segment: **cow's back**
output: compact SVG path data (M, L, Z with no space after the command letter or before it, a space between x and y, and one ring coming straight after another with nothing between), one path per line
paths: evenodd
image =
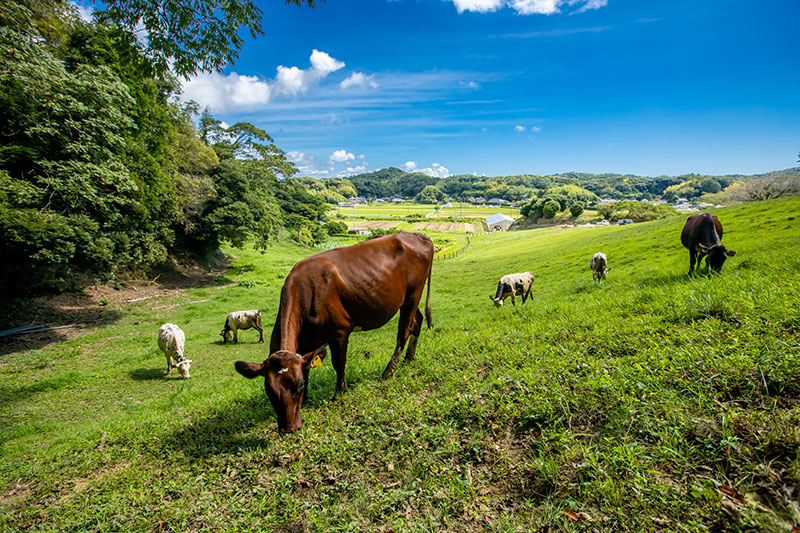
M166 353L170 349L174 353L178 348L183 346L185 342L185 337L183 332L177 325L168 323L161 326L158 337L158 345L160 349Z
M281 301L271 341L271 351L295 345L288 331L302 332L298 339L299 347L315 348L329 341L327 337L333 329L339 331L352 327L364 330L375 329L382 326L394 316L409 296L417 291L421 294L432 265L434 246L429 237L419 234L401 232L364 241L357 244L316 254L297 263L287 277L281 292Z
M690 250L694 249L698 244L702 244L708 248L719 243L722 236L722 226L715 215L706 213L699 213L688 218L681 234L681 241L683 246Z

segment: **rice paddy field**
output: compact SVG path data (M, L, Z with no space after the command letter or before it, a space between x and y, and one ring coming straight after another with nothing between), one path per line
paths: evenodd
M686 216L627 226L532 230L471 237L471 247L458 258L434 262L431 299L434 328L422 332L416 358L384 383L380 377L394 346L396 319L380 329L351 336L347 366L348 392L332 401L336 376L328 360L312 371L301 431L281 436L261 382L246 380L234 371L235 360L261 361L269 355L253 330L240 332L240 344L222 344L219 333L228 311L261 308L267 336L275 317L282 283L294 263L315 251L286 242L267 251L231 250L232 268L204 287L157 291L151 298L111 300L98 311L103 319L73 335L4 339L0 347L0 528L5 531L667 531L793 531L800 520L800 197L715 209L724 227L723 244L737 251L718 275L687 276L688 254L678 240ZM190 380L164 376L165 358L155 345L158 328L164 321L179 324L187 334L187 356L193 360ZM531 301L496 309L489 300L502 274L529 270L536 275ZM596 251L606 252L611 270L605 283L593 283L588 261Z

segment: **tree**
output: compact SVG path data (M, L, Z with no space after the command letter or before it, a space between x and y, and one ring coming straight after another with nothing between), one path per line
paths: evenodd
M152 60L155 67L164 73L170 68L179 75L187 76L195 74L199 71L217 71L234 62L243 43L240 31L244 29L254 38L263 33L261 28L262 12L253 0L186 0L179 2L168 0L111 0L95 14L99 21L116 25L130 32L135 32L138 27L143 27L147 36L147 54ZM314 0L286 0L287 4L314 6Z
M338 221L330 221L326 224L326 228L329 235L341 234L347 232L347 226L344 222Z
M558 213L559 209L559 205L556 201L552 199L548 199L542 208L542 218L552 218Z
M576 203L570 206L570 210L571 214L574 218L579 216L583 213L584 209L584 205L580 203Z
M444 200L446 197L444 193L434 185L427 185L416 195L415 200L416 202L424 204L436 204Z

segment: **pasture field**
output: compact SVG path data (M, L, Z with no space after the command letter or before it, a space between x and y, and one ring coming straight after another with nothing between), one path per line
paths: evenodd
M715 209L725 228L723 243L739 252L725 263L722 275L687 277L688 255L678 238L686 216L621 227L534 230L473 237L471 249L457 259L435 262L432 277L433 329L422 332L416 362L401 365L392 380L379 379L394 346L396 318L382 329L351 336L347 370L350 392L331 402L336 378L328 360L312 372L302 431L281 437L261 382L234 373L234 360L262 361L268 353L253 330L240 332L240 344L222 345L219 332L228 311L261 308L267 339L276 313L280 287L291 266L310 251L287 243L262 253L234 250L234 267L220 285L171 293L145 301L109 304L109 322L65 341L24 345L0 354L0 530L314 531L789 531L800 522L800 235L800 197ZM179 324L187 334L187 356L193 360L190 380L163 377L165 360L155 343L158 326L167 321ZM536 275L531 302L496 310L489 300L501 274L530 270ZM607 253L611 270L607 282L594 284L587 263L597 250Z

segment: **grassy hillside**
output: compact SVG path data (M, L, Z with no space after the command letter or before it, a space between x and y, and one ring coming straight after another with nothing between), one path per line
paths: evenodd
M10 530L242 530L540 530L787 530L799 523L800 379L800 198L736 206L716 211L725 228L723 243L739 252L726 263L721 276L687 278L688 254L678 240L684 217L631 226L516 232L473 237L471 249L458 259L434 264L432 301L435 329L423 332L416 362L401 366L392 381L379 380L394 345L396 319L380 330L352 335L346 375L351 391L333 403L334 373L328 360L312 373L302 431L280 437L261 382L245 380L233 371L234 360L262 361L267 351L252 330L240 333L240 345L222 345L218 334L227 311L261 307L269 333L284 275L308 251L285 243L264 254L240 252L231 276L240 284L191 290L180 295L119 306L120 320L75 339L1 357L0 367L0 528ZM194 360L190 380L163 379L165 361L155 342L159 324L169 321L179 324L187 334L187 355ZM501 274L526 270L536 273L532 302L498 310L488 301ZM587 263L596 250L608 254L611 271L605 284L593 284Z

